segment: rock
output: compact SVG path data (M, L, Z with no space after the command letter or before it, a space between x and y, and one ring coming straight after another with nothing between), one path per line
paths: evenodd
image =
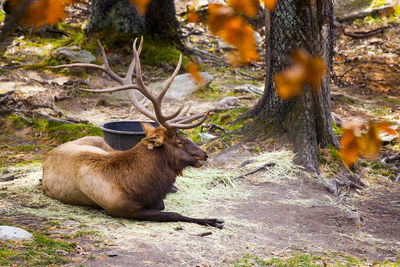
M9 226L0 226L0 241L11 240L19 240L32 239L33 237L34 236L25 230L17 227Z
M201 139L202 142L208 142L213 140L217 138L218 137L208 133L199 133L199 135Z
M234 91L242 92L253 93L251 94L261 95L263 94L263 90L253 85L247 84L245 85L238 86L234 88Z
M68 63L72 62L81 63L90 63L96 60L96 57L92 55L89 51L81 49L80 48L76 46L71 46L73 47L62 47L55 50L54 55L57 58L68 61Z
M236 106L238 103L239 99L238 97L230 96L228 97L226 97L217 102L216 107L216 108L221 109L225 109Z
M118 253L115 251L109 251L105 254L109 257L113 257L118 256Z
M201 88L210 84L213 78L209 73L205 72L199 72L202 78L202 83L196 83L191 74L187 73L180 75L176 76L165 96L166 98L178 100L183 100L197 90ZM161 91L164 87L168 80L160 83L156 83L152 85L150 91L157 92Z

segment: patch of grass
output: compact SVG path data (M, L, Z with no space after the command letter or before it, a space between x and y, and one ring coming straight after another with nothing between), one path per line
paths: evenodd
M359 266L365 264L365 259L360 260L350 256L340 255L336 257L328 256L319 256L311 254L293 254L288 256L276 257L276 256L265 258L258 257L254 255L248 254L244 254L241 258L231 261L232 265L236 267L257 266L266 266L287 267L291 267L300 266L304 267L335 266Z
M96 237L100 238L102 237L100 233L100 232L93 230L85 231L79 230L81 231L77 231L74 235L74 237L78 238L81 237Z
M0 241L0 266L7 266L11 265L14 266L44 266L65 264L71 261L69 257L55 252L58 250L62 250L69 253L73 252L73 248L77 245L73 242L67 242L45 236L44 234L37 232L33 233L34 238L30 241Z

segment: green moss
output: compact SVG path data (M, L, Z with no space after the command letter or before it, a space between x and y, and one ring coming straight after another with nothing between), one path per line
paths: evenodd
M19 242L17 241L0 241L0 266L18 265L19 266L42 266L66 264L70 261L69 257L55 252L58 250L62 250L69 253L73 252L73 248L76 244L50 238L39 232L33 232L34 237L32 241Z
M75 140L82 137L90 135L98 136L102 136L102 131L98 127L90 125L82 124L74 124L62 123L44 120L34 121L34 127L42 131L46 132L49 138L58 140L61 144L70 141Z
M13 128L16 129L22 129L22 128L30 123L29 121L19 116L15 115L11 115L6 119L10 121Z
M237 108L239 109L235 109L223 111L214 115L206 120L204 124L207 124L212 123L220 126L231 132L241 128L244 124L248 122L248 120L240 122L241 123L232 124L234 120L238 118L241 114L247 110L247 108ZM199 134L201 131L201 126L199 126L194 129L190 131L189 132L189 137L193 142L197 143L201 141L201 138Z
M0 22L3 22L5 18L5 14L1 9L0 11Z
M372 2L370 6L371 8L375 8L383 6L389 3L385 0L375 0L373 1Z
M31 127L45 135L50 139L59 143L64 143L70 141L75 140L82 137L90 135L95 136L102 136L102 131L97 127L92 125L84 124L73 124L50 121L42 119L37 120L35 119L26 119L16 115L11 115L7 117L6 121L10 122L10 127L13 129L22 129L25 127ZM39 148L46 148L45 146L35 145L16 145L13 149L17 151L33 151ZM10 139L7 131L2 131L0 138L6 142Z
M170 42L166 40L156 38L152 36L146 35L144 38L143 48L140 56L142 64L156 66L162 63L168 64L174 66L177 64L181 52ZM122 53L132 55L132 45L134 41L138 36L128 33L102 32L91 35L83 46L83 47L95 54L100 50L96 40L100 40L106 51L110 50L114 51L117 50ZM183 57L182 65L184 69L190 61L188 57L184 56Z
M341 136L343 132L343 129L337 125L337 124L334 120L332 123L333 130L335 135Z

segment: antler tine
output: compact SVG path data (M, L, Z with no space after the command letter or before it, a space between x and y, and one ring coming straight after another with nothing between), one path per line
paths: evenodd
M114 87L103 89L96 90L92 89L80 89L78 90L88 92L101 93L110 93L120 91L125 91L131 89L138 89L138 86L135 84L127 84L129 85L125 85Z
M154 113L144 107L137 99L133 91L131 90L126 91L126 92L131 102L136 109L143 114L149 118L154 121L158 121L158 119L154 114ZM161 122L160 123L161 125Z
M177 65L172 75L163 89L159 95L158 94L157 101L161 103L162 99L166 93L173 81L177 75L180 69L182 61L182 54L180 54L179 60Z
M132 81L132 76L135 69L136 64L135 63L135 56L133 56L133 58L129 67L127 73L125 77L125 80ZM137 52L139 56L142 50L143 44L143 36L141 36L139 47L138 51ZM135 50L136 46L137 39L136 37L132 45Z
M166 121L167 120L170 120L176 117L180 114L184 107L184 104L182 104L176 112L168 116L165 116Z
M205 120L206 119L209 112L205 113L207 114L201 115L194 115L196 116L200 116L201 119L197 122L192 124L187 124L182 122L176 123L172 123L168 126L171 128L178 129L187 129L194 128L202 124ZM196 119L195 117L191 118L190 117L190 121L192 121Z
M122 81L123 79L113 72L110 67L108 61L104 48L101 43L100 40L97 40L97 42L100 48L103 60L104 69L106 70L106 74L108 74L111 78L120 83L122 83Z
M205 114L195 114L197 115L193 115L186 117L179 117L174 119L169 122L174 123L180 123L180 124L184 123L188 123L192 121L196 120L202 117Z

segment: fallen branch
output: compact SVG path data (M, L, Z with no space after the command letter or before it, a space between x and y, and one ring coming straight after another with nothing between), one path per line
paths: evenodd
M346 37L347 36L357 39L360 39L365 38L378 34L383 34L385 29L390 28L387 26L386 26L376 29L364 32L346 32L344 28L342 28L343 33Z
M355 20L356 19L362 19L365 17L370 15L373 16L379 15L379 16L392 14L395 10L394 5L387 5L376 8L370 8L360 11L349 13L339 17L336 17L336 21L341 22L339 23L346 22L351 22Z
M232 179L239 179L244 178L249 175L253 174L259 171L266 169L268 167L272 167L276 165L276 163L272 163L270 162L268 163L267 163L260 167L253 170L247 172L241 175L235 177Z

